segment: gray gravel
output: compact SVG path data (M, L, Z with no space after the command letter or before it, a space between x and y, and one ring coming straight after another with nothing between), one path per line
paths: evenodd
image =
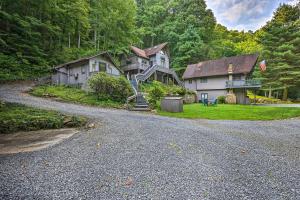
M181 199L300 199L300 119L258 122L252 121L222 121L177 119L125 111L104 109L61 103L19 94L20 89L24 89L26 85L0 86L0 98L9 101L18 102L43 108L53 109L74 114L85 115L95 119L100 125L95 129L87 131L83 131L60 144L37 152L0 156L0 199Z

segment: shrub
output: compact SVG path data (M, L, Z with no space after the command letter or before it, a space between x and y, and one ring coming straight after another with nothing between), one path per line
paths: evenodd
M175 85L167 85L157 81L153 81L152 83L146 83L142 84L141 89L144 92L149 93L154 87L158 87L163 91L164 95L178 95L183 96L189 92L191 92L182 87Z
M224 96L220 96L217 98L218 104L225 104L226 102L226 97Z
M148 99L148 101L149 103L152 108L156 108L158 107L157 102L158 101L164 96L164 93L162 88L158 86L153 87L149 92Z
M94 75L90 78L88 83L90 87L97 96L98 99L107 100L112 100L121 102L125 102L128 96L129 97L132 93L132 89L128 80L127 80L123 77L114 77L109 75L104 72L101 72Z

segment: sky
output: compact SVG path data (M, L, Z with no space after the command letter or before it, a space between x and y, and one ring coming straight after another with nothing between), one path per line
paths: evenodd
M208 8L212 9L216 18L217 18L217 22L225 26L231 30L243 30L247 31L250 30L255 31L264 25L268 21L272 18L273 13L280 4L280 3L284 3L293 4L298 0L206 0Z

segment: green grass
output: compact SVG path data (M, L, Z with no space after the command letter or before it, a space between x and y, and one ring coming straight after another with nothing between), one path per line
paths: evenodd
M44 97L51 97L61 101L68 102L76 103L80 104L96 106L102 107L117 108L122 108L124 104L123 103L105 99L106 100L98 100L96 95L89 93L77 88L65 86L61 86L43 85L45 86L40 86L33 88L33 90L29 93L35 96Z
M86 123L86 119L82 117L79 117L64 115L58 112L39 109L26 106L18 104L10 103L1 103L0 108L0 133L12 133L18 131L30 131L44 129L51 129L67 127L78 127L83 125Z
M164 116L176 117L180 118L199 119L225 120L274 120L291 118L300 116L300 108L294 108L272 107L267 107L251 105L226 105L220 104L215 107L210 106L206 107L201 104L191 104L189 105L184 105L184 112L180 113L172 113L166 112L159 110L157 114Z

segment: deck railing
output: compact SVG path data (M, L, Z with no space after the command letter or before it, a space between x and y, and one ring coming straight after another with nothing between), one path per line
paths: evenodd
M261 86L261 81L259 80L234 80L232 81L226 81L226 88L260 88Z

